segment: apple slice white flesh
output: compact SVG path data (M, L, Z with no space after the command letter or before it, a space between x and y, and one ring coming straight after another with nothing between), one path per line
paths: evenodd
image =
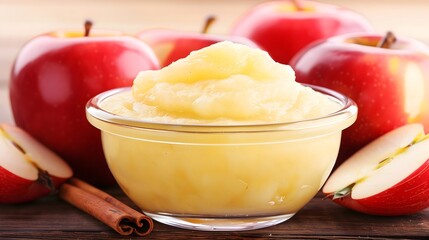
M397 215L408 214L427 207L429 204L428 196L425 199L424 195L429 195L429 136L425 135L422 125L418 124L409 124L396 129L386 134L375 140L360 150L343 163L329 178L322 191L338 203L362 212L379 215ZM381 209L377 202L381 200L380 204L386 206L395 206L395 201L401 197L395 195L408 194L409 202L407 203L415 206L411 207L402 206L404 209ZM414 182L415 186L411 185L409 180L412 178L416 179L420 176L422 183ZM396 186L405 181L410 183L403 185L401 189ZM371 208L370 204L377 205L379 209ZM383 199L383 196L389 196L388 199ZM336 199L344 200L344 202L336 201ZM401 205L405 204L404 200L401 200ZM422 196L412 196L414 195L425 194ZM353 199L357 202L350 203ZM420 203L412 202L413 201L420 201ZM393 192L388 193L389 189Z
M20 202L33 200L49 192L50 188L55 188L72 176L72 171L66 162L27 133L21 129L17 127L5 124L0 124L0 131L0 202ZM36 187L35 185L41 185ZM38 189L44 189L43 191Z

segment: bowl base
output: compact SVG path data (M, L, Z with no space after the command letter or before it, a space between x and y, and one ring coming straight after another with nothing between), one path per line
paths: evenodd
M280 215L264 217L224 217L226 218L218 217L212 217L184 216L170 215L164 214L143 212L154 220L164 224L180 228L193 230L208 231L240 231L251 230L269 227L283 222L291 218L295 213L289 214Z

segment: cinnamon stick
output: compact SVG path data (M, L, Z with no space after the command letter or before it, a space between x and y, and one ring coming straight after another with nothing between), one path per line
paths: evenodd
M59 191L59 197L69 203L91 215L112 228L121 235L129 235L133 233L142 236L148 235L153 229L153 221L145 215L133 209L106 193L77 178L71 178L68 182L63 184Z

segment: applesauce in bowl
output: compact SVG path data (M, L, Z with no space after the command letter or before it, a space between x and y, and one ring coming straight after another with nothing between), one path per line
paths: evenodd
M260 73L251 73L247 65L239 70L235 69L209 83L205 83L207 67L200 71L183 60L175 65L159 71L173 71L174 75L188 66L203 80L188 80L195 76L183 78L188 82L178 81L165 72L151 72L135 80L133 88L114 89L103 93L90 100L86 106L88 122L101 130L104 150L109 167L118 183L128 197L147 215L160 222L174 226L191 229L217 231L249 230L271 226L287 220L311 200L325 182L333 167L338 153L342 131L356 121L357 107L353 101L340 93L321 87L299 84L294 81L293 70L285 69L291 79L286 88L293 86L299 91L285 97L295 99L293 104L279 104L278 100L284 97L275 93L282 87L276 83L279 76L265 77L259 82ZM198 64L217 65L203 51L198 58ZM244 47L253 54L248 60L266 62L271 60L265 55L259 55ZM241 91L247 84L259 86L251 92L251 98ZM230 55L239 46L229 45L225 51ZM239 65L244 52L239 52L234 60ZM177 99L170 93L172 88L182 97ZM270 106L269 110L253 108L264 104ZM251 81L243 81L244 72L250 76ZM233 87L237 78L241 84L237 90ZM277 106L288 109L278 115ZM214 99L214 89L228 89L222 93L216 92ZM174 101L163 98L166 92ZM200 89L207 89L207 93L200 94ZM235 92L240 92L240 98L236 98ZM186 67L176 67L184 62ZM187 102L191 95L197 97ZM216 55L223 50L215 49ZM213 76L210 69L207 76Z

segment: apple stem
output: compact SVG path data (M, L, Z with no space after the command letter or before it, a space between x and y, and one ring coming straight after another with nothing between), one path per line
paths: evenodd
M382 48L386 48L388 49L392 47L392 46L396 41L397 40L393 32L389 31L388 31L385 36L381 39L377 45L377 47Z
M44 186L50 190L51 194L53 194L57 192L57 190L54 185L52 179L47 171L39 169L37 182L42 185Z
M348 186L338 191L332 193L327 196L329 199L329 196L333 200L345 197L351 194L353 188L356 183L353 183Z
M304 9L304 8L301 1L299 0L292 0L292 2L297 11L303 11Z
M84 34L85 37L88 37L90 33L90 31L93 25L93 22L89 20L86 20L84 24L85 33Z
M205 23L202 30L202 33L205 34L209 31L208 30L212 25L216 19L217 18L213 15L209 15L206 19Z

